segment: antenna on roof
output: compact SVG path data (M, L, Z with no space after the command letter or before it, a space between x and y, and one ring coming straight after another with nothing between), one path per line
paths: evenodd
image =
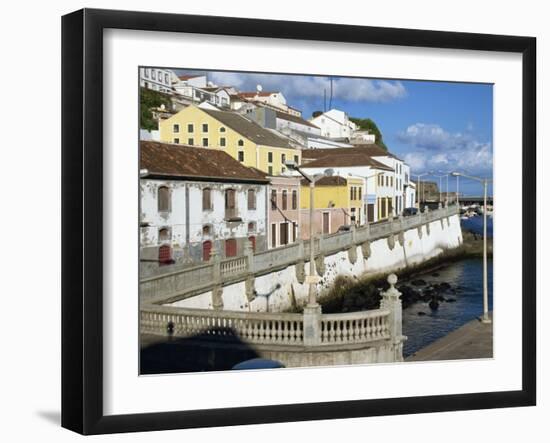
M258 84L256 87L258 93L262 91L263 88L262 88L261 84Z

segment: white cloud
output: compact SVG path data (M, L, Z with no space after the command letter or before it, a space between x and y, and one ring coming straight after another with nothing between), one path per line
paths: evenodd
M264 90L270 90L281 91L286 97L301 98L312 98L323 99L325 89L328 97L330 93L330 77L290 75L253 74L224 72L210 72L209 77L216 83L222 85L231 85L243 90L255 90L256 85L261 84ZM387 102L405 97L407 92L403 84L398 81L393 81L349 78L333 78L333 99L340 100L374 102Z
M417 123L410 126L404 131L398 134L398 140L414 147L415 151L406 154L405 159L417 173L432 170L455 170L468 171L472 173L491 174L493 164L492 143L478 141L471 132L461 133L451 133L445 130L440 125L432 124Z

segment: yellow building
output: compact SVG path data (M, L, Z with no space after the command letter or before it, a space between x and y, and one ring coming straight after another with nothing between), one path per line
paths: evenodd
M286 170L285 161L293 160L299 165L301 161L301 150L295 148L290 144L288 139L271 130L262 127L239 114L233 112L205 109L190 105L168 119L161 121L159 125L161 141L168 143L183 144L208 148L220 149L227 153L247 166L257 168L271 175L278 175Z
M345 229L352 224L360 225L364 223L362 218L364 179L357 177L328 176L320 179L315 183L314 194L314 231L315 235L335 233L340 229ZM303 179L300 190L300 220L302 239L309 239L309 224L310 190L308 182Z

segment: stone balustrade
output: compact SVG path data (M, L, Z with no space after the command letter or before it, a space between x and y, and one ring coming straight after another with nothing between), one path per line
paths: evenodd
M175 268L157 275L140 279L140 299L144 302L154 304L168 303L238 281L243 281L249 276L259 276L309 260L310 241L304 241L269 250L242 256L220 260L216 259L202 265L191 267ZM453 205L430 211L426 210L413 216L396 218L387 221L361 226L351 231L326 235L315 238L315 258L325 257L353 247L401 233L409 229L419 228L436 220L442 220L458 213L458 207Z
M351 351L357 356L356 362L362 363L402 361L402 342L407 339L401 333L402 306L399 298L400 294L395 287L398 278L393 274L388 277L390 288L382 293L381 308L374 310L333 314L323 314L319 305L307 306L302 314L294 313L270 313L181 308L170 306L142 305L140 311L140 333L152 335L183 338L218 344L229 343L243 343L252 347L261 355L269 357L275 355L286 364L300 365L307 361L317 361L322 364L349 357ZM310 360L312 353L316 358Z

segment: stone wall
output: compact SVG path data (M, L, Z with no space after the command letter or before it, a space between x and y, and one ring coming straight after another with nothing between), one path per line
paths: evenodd
M387 235L387 223L382 228L374 225L367 234L360 231L332 236L317 241L316 251L321 251L315 261L317 271L322 278L317 287L318 294L326 292L338 275L357 277L381 273L396 272L399 276L399 271L410 266L416 265L461 245L462 241L462 234L459 217L456 210L443 208L430 214L420 214L428 222L416 223L413 218L394 221L390 231L394 234ZM211 309L217 307L226 310L257 312L279 312L304 304L307 299L308 289L305 279L309 269L309 262L306 260L278 268L274 266L273 271L256 275L219 287L213 291L209 290L165 305L178 307ZM331 251L329 246L341 238L342 246L338 252ZM409 228L401 230L397 229L398 223ZM300 256L308 257L308 247ZM362 241L357 239L364 236L372 240ZM282 254L289 252L283 249Z

